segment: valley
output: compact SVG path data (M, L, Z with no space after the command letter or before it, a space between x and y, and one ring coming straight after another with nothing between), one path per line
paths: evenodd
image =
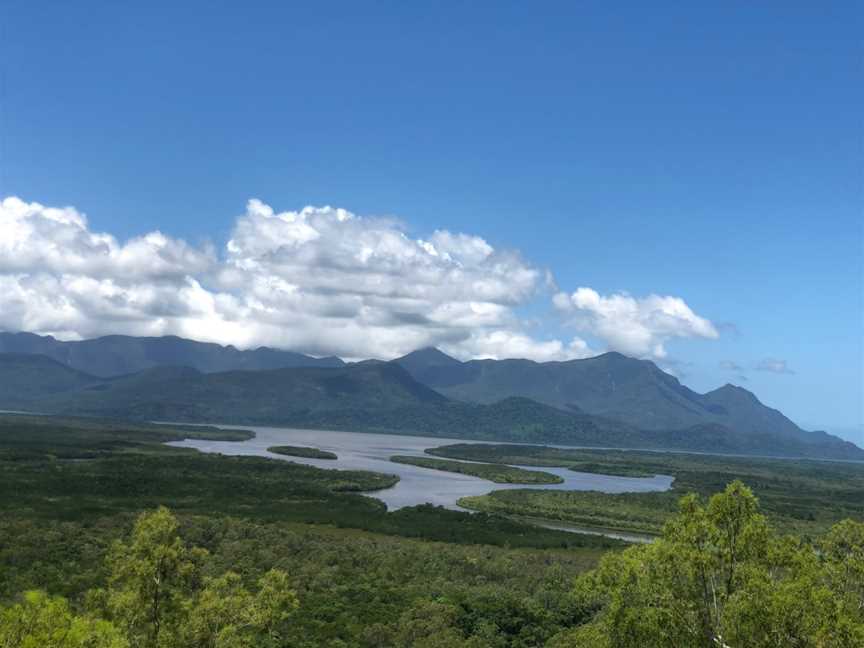
M255 436L239 442L196 438L167 442L173 447L199 450L204 453L246 457L266 457L300 463L316 467L395 474L400 480L391 487L366 494L384 503L392 511L428 503L458 511L464 510L457 503L461 497L486 494L496 488L524 488L524 484L510 483L500 484L472 475L432 469L421 465L392 462L391 457L401 455L423 460L433 458L425 452L445 441L455 442L459 440L403 435L343 432L250 426ZM660 475L648 477L627 477L569 470L565 468L546 468L542 470L558 478L552 483L531 484L530 488L601 491L611 492L666 490L671 486L672 477ZM308 457L278 456L267 451L271 446L289 444L313 446L337 455L337 460L324 460ZM493 470L501 466L479 463L474 465ZM537 472L529 467L515 466L523 470Z
M864 560L864 465L860 448L824 433L804 431L739 387L690 396L677 381L641 362L613 354L575 363L537 363L526 375L537 369L560 381L562 371L593 386L579 404L554 402L529 389L512 391L482 377L507 375L509 363L471 365L428 350L393 362L344 363L303 356L223 351L182 340L111 339L107 356L64 342L46 355L0 351L0 407L43 414L0 413L0 602L0 615L17 619L51 605L79 623L117 623L118 610L98 603L116 584L118 566L148 541L156 552L188 550L195 578L176 590L185 602L167 622L180 637L202 636L195 615L207 613L214 595L242 611L265 595L291 604L267 629L255 622L242 625L244 636L274 639L267 645L309 648L325 645L365 648L516 648L590 646L621 629L615 605L633 608L648 635L665 629L644 626L654 609L677 610L683 637L704 622L697 580L665 577L673 573L697 574L708 565L716 582L734 583L716 595L726 600L729 630L747 638L762 630L735 603L738 590L763 608L781 604L784 592L818 585L821 597L795 612L807 625L796 636L828 636L823 645L853 648L864 632L854 592L836 575ZM657 419L639 427L627 418L627 407L652 407L662 400ZM97 375L79 369L124 366L129 353L143 369L123 375ZM849 629L847 642L826 619L829 608ZM162 364L166 347L195 366ZM168 535L142 536L154 524L167 525ZM295 365L222 369L257 362ZM591 374L599 362L613 383ZM218 628L230 619L219 615L209 627ZM631 392L647 398L634 406Z
M282 355L262 349L250 353L179 339L122 338L124 345L151 350L141 362L149 366L134 373L103 376L87 373L76 367L119 366L123 357L115 337L69 344L60 348L89 352L87 363L60 355L61 360L31 351L51 342L45 338L4 336L0 354L0 408L76 416L268 426L575 446L632 448L762 456L864 460L864 449L824 432L802 430L780 412L764 406L750 391L729 385L700 396L650 362L610 353L583 360L540 363L520 360L460 362L434 349L422 350L390 362L372 360L348 364ZM243 368L259 357L271 358L266 368L221 370L225 354ZM183 350L174 356L161 348L166 345ZM185 358L191 365L177 365Z

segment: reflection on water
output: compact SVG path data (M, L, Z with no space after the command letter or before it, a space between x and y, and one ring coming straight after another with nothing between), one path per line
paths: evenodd
M201 451L235 455L263 456L326 468L365 470L399 475L400 480L395 486L368 494L383 501L390 510L426 503L458 509L457 500L463 496L482 495L494 490L518 488L536 488L562 490L591 490L609 493L663 491L670 489L673 477L662 475L646 478L625 477L576 472L563 468L523 467L557 474L565 481L560 484L540 485L498 484L475 477L392 462L388 458L394 454L424 456L424 449L452 443L464 443L467 439L455 439L263 427L237 426L255 431L256 437L247 441L233 442L188 439L169 443L174 446L195 448ZM337 453L337 461L283 456L267 452L267 448L275 445L309 446Z

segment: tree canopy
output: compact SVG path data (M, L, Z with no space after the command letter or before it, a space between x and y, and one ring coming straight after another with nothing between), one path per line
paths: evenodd
M751 490L738 480L705 501L693 494L680 499L678 513L666 523L662 537L649 544L605 552L597 567L576 577L569 595L567 581L527 599L512 595L477 572L475 587L421 590L404 606L387 607L395 613L365 624L359 616L350 641L299 636L297 627L310 630L326 618L354 619L339 605L394 605L393 592L380 592L362 575L371 570L393 570L394 563L356 565L357 582L320 560L321 573L307 572L292 583L286 571L273 568L271 562L232 553L229 560L185 541L176 517L164 506L139 516L128 536L113 543L105 553L104 583L73 602L39 590L27 591L0 609L0 646L7 648L236 648L321 645L408 648L527 648L546 645L552 648L859 648L864 645L864 524L846 519L816 541L774 533ZM347 595L339 604L308 584L307 579L336 579L335 587ZM298 585L315 614L302 626L293 626L300 604L295 589ZM443 579L460 580L480 566L474 552L462 557L463 576L447 573ZM527 568L506 556L506 572ZM276 552L269 542L258 542L259 551ZM197 531L200 540L211 533L206 526Z
M781 537L772 533L751 490L737 480L703 505L695 495L682 497L678 514L666 524L662 538L650 544L605 555L597 569L578 578L574 589L576 604L591 621L559 635L552 645L621 648L656 646L777 648L791 646L853 648L864 645L864 525L850 520L837 524L818 544L809 544L793 537Z
M5 648L183 648L250 648L282 645L281 625L299 604L285 572L273 569L261 576L253 589L247 588L239 574L229 571L217 577L205 577L203 569L209 553L201 548L187 546L178 533L178 521L167 508L161 507L155 511L140 515L127 542L118 541L110 549L106 561L110 576L106 588L89 591L82 615L74 615L67 600L38 591L28 591L20 601L0 611L0 644Z

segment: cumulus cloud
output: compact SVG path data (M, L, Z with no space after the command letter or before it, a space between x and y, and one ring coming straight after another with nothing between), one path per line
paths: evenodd
M740 372L744 370L742 366L734 361L728 360L724 360L719 363L720 368L724 370L729 371Z
M480 237L439 230L424 240L409 237L400 221L360 217L342 209L308 207L300 211L278 213L260 201L251 199L221 254L156 232L121 243L110 234L91 231L85 216L71 207L58 209L9 197L0 203L0 329L30 331L73 339L111 333L138 335L176 335L248 348L263 345L355 358L390 358L423 346L438 345L461 357L525 357L543 359L581 357L590 353L582 341L538 340L530 336L514 310L544 288L549 276L511 251L496 249Z
M41 274L86 276L98 279L136 275L150 278L177 277L205 272L214 261L212 250L198 250L179 240L169 238L157 231L131 240L122 245L110 234L90 232L86 217L72 208L51 208L12 197L2 201L0 219L0 274L28 273L37 268Z
M460 358L525 357L543 361L588 357L596 353L583 338L539 339L531 334L532 324L519 316L519 308L541 293L557 290L553 276L510 250L497 249L478 236L441 230L421 239L411 237L402 223L393 219L358 216L342 209L324 207L280 212L253 198L239 217L223 250L191 245L157 231L122 242L110 234L91 230L85 215L72 207L54 208L12 197L0 202L0 330L25 330L71 340L107 334L174 335L248 348L264 345L348 358L392 358L423 346L437 346ZM680 298L652 296L636 299L624 294L602 296L587 287L553 296L556 308L568 314L578 329L591 334L610 347L635 356L664 358L666 341L676 337L717 337L713 324L694 314Z
M597 354L584 340L575 337L567 344L559 340L538 341L523 333L504 330L479 331L471 335L467 342L457 346L442 345L442 350L457 356L465 356L464 349L471 349L470 357L481 359L519 358L529 358L538 361L545 361L591 357Z
M602 340L609 348L632 356L662 360L667 357L666 343L675 338L697 338L714 339L719 336L718 330L709 320L695 314L683 299L671 296L649 295L638 299L625 293L617 293L605 296L590 288L581 287L571 294L560 292L553 296L554 306L567 316L569 321L578 331L590 334Z
M795 373L788 365L787 361L780 359L768 357L761 360L756 364L755 368L757 371L761 371L780 374L793 374Z

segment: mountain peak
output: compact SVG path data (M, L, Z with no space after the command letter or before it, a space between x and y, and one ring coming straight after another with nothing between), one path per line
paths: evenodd
M425 347L409 353L395 360L396 363L401 364L409 363L413 364L417 364L421 363L427 366L432 365L457 365L462 364L460 361L446 354L435 347Z
M616 351L608 351L598 355L594 357L598 359L621 360L619 359L636 360Z
M754 393L740 386L729 383L726 383L725 385L705 394L705 397L710 400L718 398L729 399L746 400L752 402L759 403L758 399Z

